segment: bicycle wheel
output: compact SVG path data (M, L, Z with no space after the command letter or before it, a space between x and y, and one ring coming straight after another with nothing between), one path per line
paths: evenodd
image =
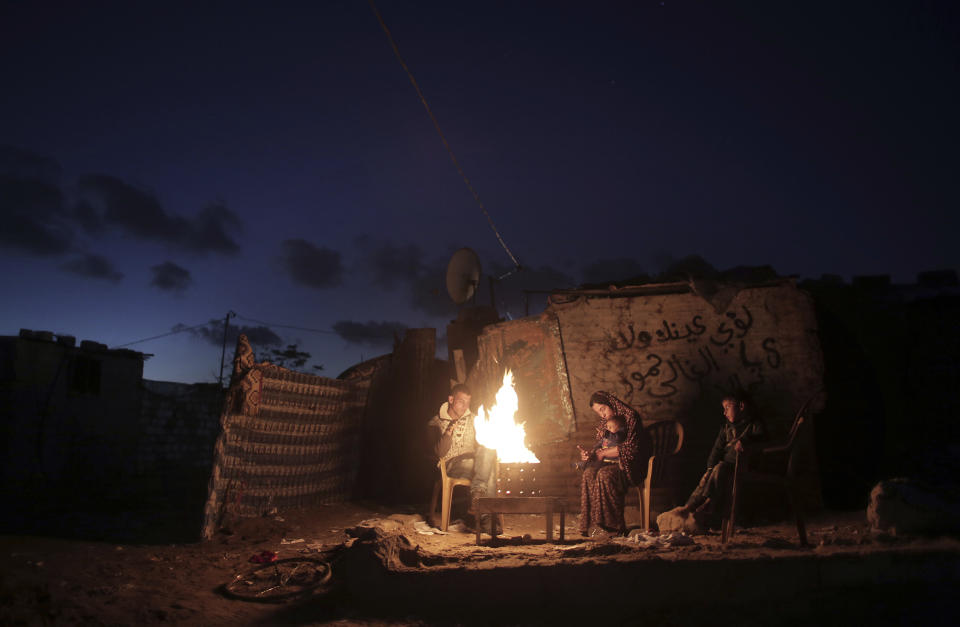
M307 558L287 558L263 565L245 573L239 574L230 582L222 586L222 592L229 597L242 600L262 602L276 602L288 600L311 592L326 583L331 578L331 569L328 563L319 560Z

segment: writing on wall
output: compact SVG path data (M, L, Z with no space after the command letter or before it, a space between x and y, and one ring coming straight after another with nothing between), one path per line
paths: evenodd
M625 321L609 333L603 355L604 359L617 366L624 400L637 402L673 397L686 386L699 386L701 393L707 385L725 394L741 388L752 393L765 383L770 373L784 367L784 357L778 345L774 323L763 324L765 332L758 332L754 312L744 303L716 316L700 314L679 318L661 318L653 322Z

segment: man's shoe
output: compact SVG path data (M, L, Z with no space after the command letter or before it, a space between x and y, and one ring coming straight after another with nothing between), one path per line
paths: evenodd
M477 524L481 532L490 533L491 525L491 514L482 514L479 518ZM494 536L500 535L504 532L498 515L494 522Z

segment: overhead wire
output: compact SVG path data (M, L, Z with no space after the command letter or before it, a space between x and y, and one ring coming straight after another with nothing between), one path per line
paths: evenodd
M296 326L273 323L246 317L237 314L235 317L240 320L242 320L272 327L298 330L317 333L338 335L337 331L330 330L309 328Z
M372 0L368 1L396 56L407 75L437 132L452 161L481 210L496 238L515 266L515 270L521 269L521 264L506 244L474 187L455 155L437 120L411 70L403 58L393 37L381 14Z
M324 334L339 335L336 331L328 329L320 329L273 323L247 317L237 314L233 316L236 319L263 325L270 327L289 329ZM215 324L219 325L222 321L213 319L208 322L187 327L177 328L169 332L137 340L114 346L111 348L121 348L169 336Z
M113 348L121 348L153 340L188 331L209 325L210 322L200 324L189 327L178 328L166 333L137 340L114 346Z

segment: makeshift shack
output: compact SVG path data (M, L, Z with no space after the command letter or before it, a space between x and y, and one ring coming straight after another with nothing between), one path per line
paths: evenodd
M641 412L645 426L660 420L679 420L685 431L684 446L674 459L654 508L660 511L683 501L701 476L709 450L723 421L719 400L728 393L743 389L750 394L774 439L785 435L797 411L806 400L822 391L823 362L812 301L790 278L752 284L671 283L593 290L554 291L542 315L489 325L478 338L479 357L468 381L481 401L489 406L507 368L513 370L519 401L518 421L526 422L527 443L543 464L537 475L544 494L566 497L571 504L579 503L579 477L575 444L592 444L598 419L589 408L589 398L595 390L608 390ZM816 464L811 444L803 468L803 494L807 507L821 504ZM823 394L814 401L814 414L823 407Z

